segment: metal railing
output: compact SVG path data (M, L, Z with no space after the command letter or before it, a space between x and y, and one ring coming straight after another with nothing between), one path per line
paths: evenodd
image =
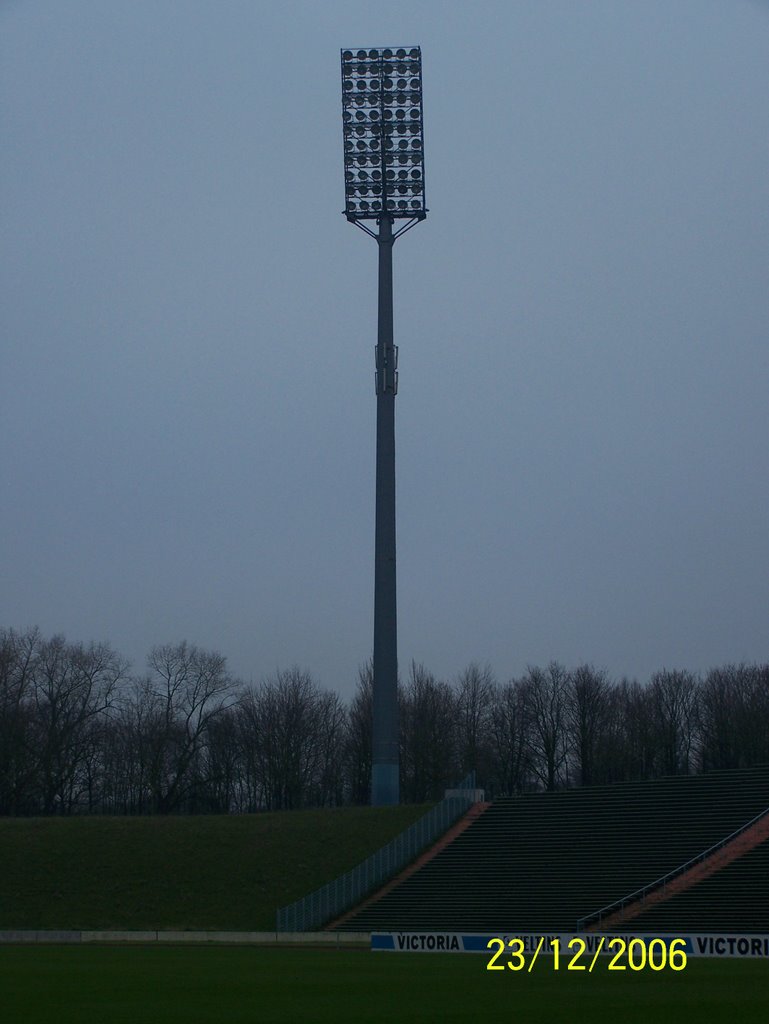
M665 875L618 900L578 920L577 925L577 931L582 930L589 925L622 910L626 907L643 900L654 891L661 889L665 890L669 882L683 874L699 863L705 860L732 841L763 818L769 814L769 807L729 835L688 861L672 870Z
M360 864L331 882L277 911L277 931L305 932L314 930L348 910L410 862L449 828L474 803L475 775L473 771L456 787L457 795L446 797L399 835Z

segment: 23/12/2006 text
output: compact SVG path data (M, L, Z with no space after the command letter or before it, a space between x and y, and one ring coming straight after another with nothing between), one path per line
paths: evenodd
M620 937L608 938L603 936L593 952L586 955L587 943L582 938L574 937L564 947L560 939L541 936L534 952L527 958L524 939L511 937L506 944L504 939L496 937L489 940L487 949L496 950L487 964L486 970L532 971L541 952L546 956L552 955L552 969L556 971L563 970L592 972L600 954L613 954L606 965L608 970L619 971L627 970L640 971L647 968L653 971L661 971L668 968L674 971L683 971L687 964L687 956L684 950L685 940L681 938L666 941L660 938L645 939L633 938L629 941ZM501 960L505 951L509 951L507 961Z

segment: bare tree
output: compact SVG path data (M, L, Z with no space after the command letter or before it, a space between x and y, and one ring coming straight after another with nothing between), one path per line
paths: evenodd
M408 681L401 694L401 794L404 802L417 803L441 798L444 788L457 780L458 772L456 753L456 699L451 689L446 683L439 681L421 665L412 662Z
M37 747L34 736L33 694L35 666L43 641L37 628L21 632L3 629L0 633L0 814L18 814L34 810L35 786L38 770Z
M200 782L194 770L207 739L207 728L235 701L235 683L226 669L226 658L217 652L208 652L183 643L154 647L148 658L149 673L137 686L134 699L134 708L140 745L142 769L150 790L154 809L161 813L169 813L177 808Z
M698 710L698 679L692 672L663 670L652 675L649 690L649 694L656 727L657 751L658 762L655 775L689 774Z
M513 795L525 791L529 786L531 772L529 735L530 727L528 705L524 682L515 680L495 689L490 719L491 784L493 789L501 795Z
M617 780L633 780L654 778L657 769L658 753L658 733L649 689L635 680L623 678L614 691L615 761L618 768Z
M240 704L240 731L245 763L250 774L248 787L258 805L269 809L294 809L316 802L333 803L340 794L342 785L345 720L344 710L337 696L321 691L309 674L295 667L289 670L278 671L276 676L247 691Z
M567 783L568 736L567 727L567 709L569 674L565 668L556 662L550 662L546 670L530 666L524 681L530 722L530 739L532 755L532 768L547 791L552 791Z
M456 688L456 725L460 774L477 771L479 781L487 775L489 767L489 732L492 704L496 685L492 670L488 664L483 667L472 661L458 677Z
M327 691L319 693L316 707L317 765L315 775L309 791L309 801L312 806L337 806L345 801L345 748L348 730L348 712L337 693Z
M741 766L750 766L769 762L769 665L758 665L742 666L737 676L737 689L739 696L737 703L737 730L740 737Z
M56 636L40 644L33 671L36 727L39 731L39 764L43 813L70 813L76 805L84 782L82 772L98 719L114 706L120 681L126 676L128 663L106 644L68 644L63 636Z
M606 748L611 689L606 673L583 664L570 673L567 694L567 716L575 779L579 785L589 785L601 780L600 773L601 762Z
M744 691L743 682L746 666L727 666L709 671L702 685L700 699L700 729L699 762L704 771L729 769L743 766L743 754L739 733L740 706Z
M699 723L700 739L699 760L703 770L726 769L752 766L769 761L769 665L725 665L710 671L700 689L699 710Z
M129 698L119 702L108 720L102 727L100 748L101 772L99 783L100 807L103 812L123 815L148 813L153 809L148 780L142 755L142 736L134 702Z
M372 741L373 687L373 667L370 660L359 671L358 686L349 710L347 741L347 764L350 798L353 804L369 804L371 792Z
M209 722L205 747L201 756L201 769L202 783L200 787L200 807L208 812L215 813L226 813L236 810L241 810L239 779L242 771L241 754L238 741L237 720L237 709L228 708Z

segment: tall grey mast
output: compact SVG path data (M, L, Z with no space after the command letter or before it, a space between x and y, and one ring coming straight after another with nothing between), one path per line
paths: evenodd
M372 806L399 803L399 744L397 678L396 536L395 505L395 398L398 387L398 349L393 343L392 251L395 240L426 216L424 174L421 52L419 47L402 48L344 49L341 54L346 217L377 241L379 258L378 297L378 326L375 379L377 400L375 564L373 679ZM364 223L373 220L379 228L377 234ZM394 230L396 220L406 221L398 230Z

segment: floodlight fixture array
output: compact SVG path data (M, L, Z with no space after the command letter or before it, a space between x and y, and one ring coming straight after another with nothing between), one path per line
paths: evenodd
M421 51L419 47L343 49L341 55L346 214L348 220L378 219L385 210L390 217L424 219L426 212L425 197Z

